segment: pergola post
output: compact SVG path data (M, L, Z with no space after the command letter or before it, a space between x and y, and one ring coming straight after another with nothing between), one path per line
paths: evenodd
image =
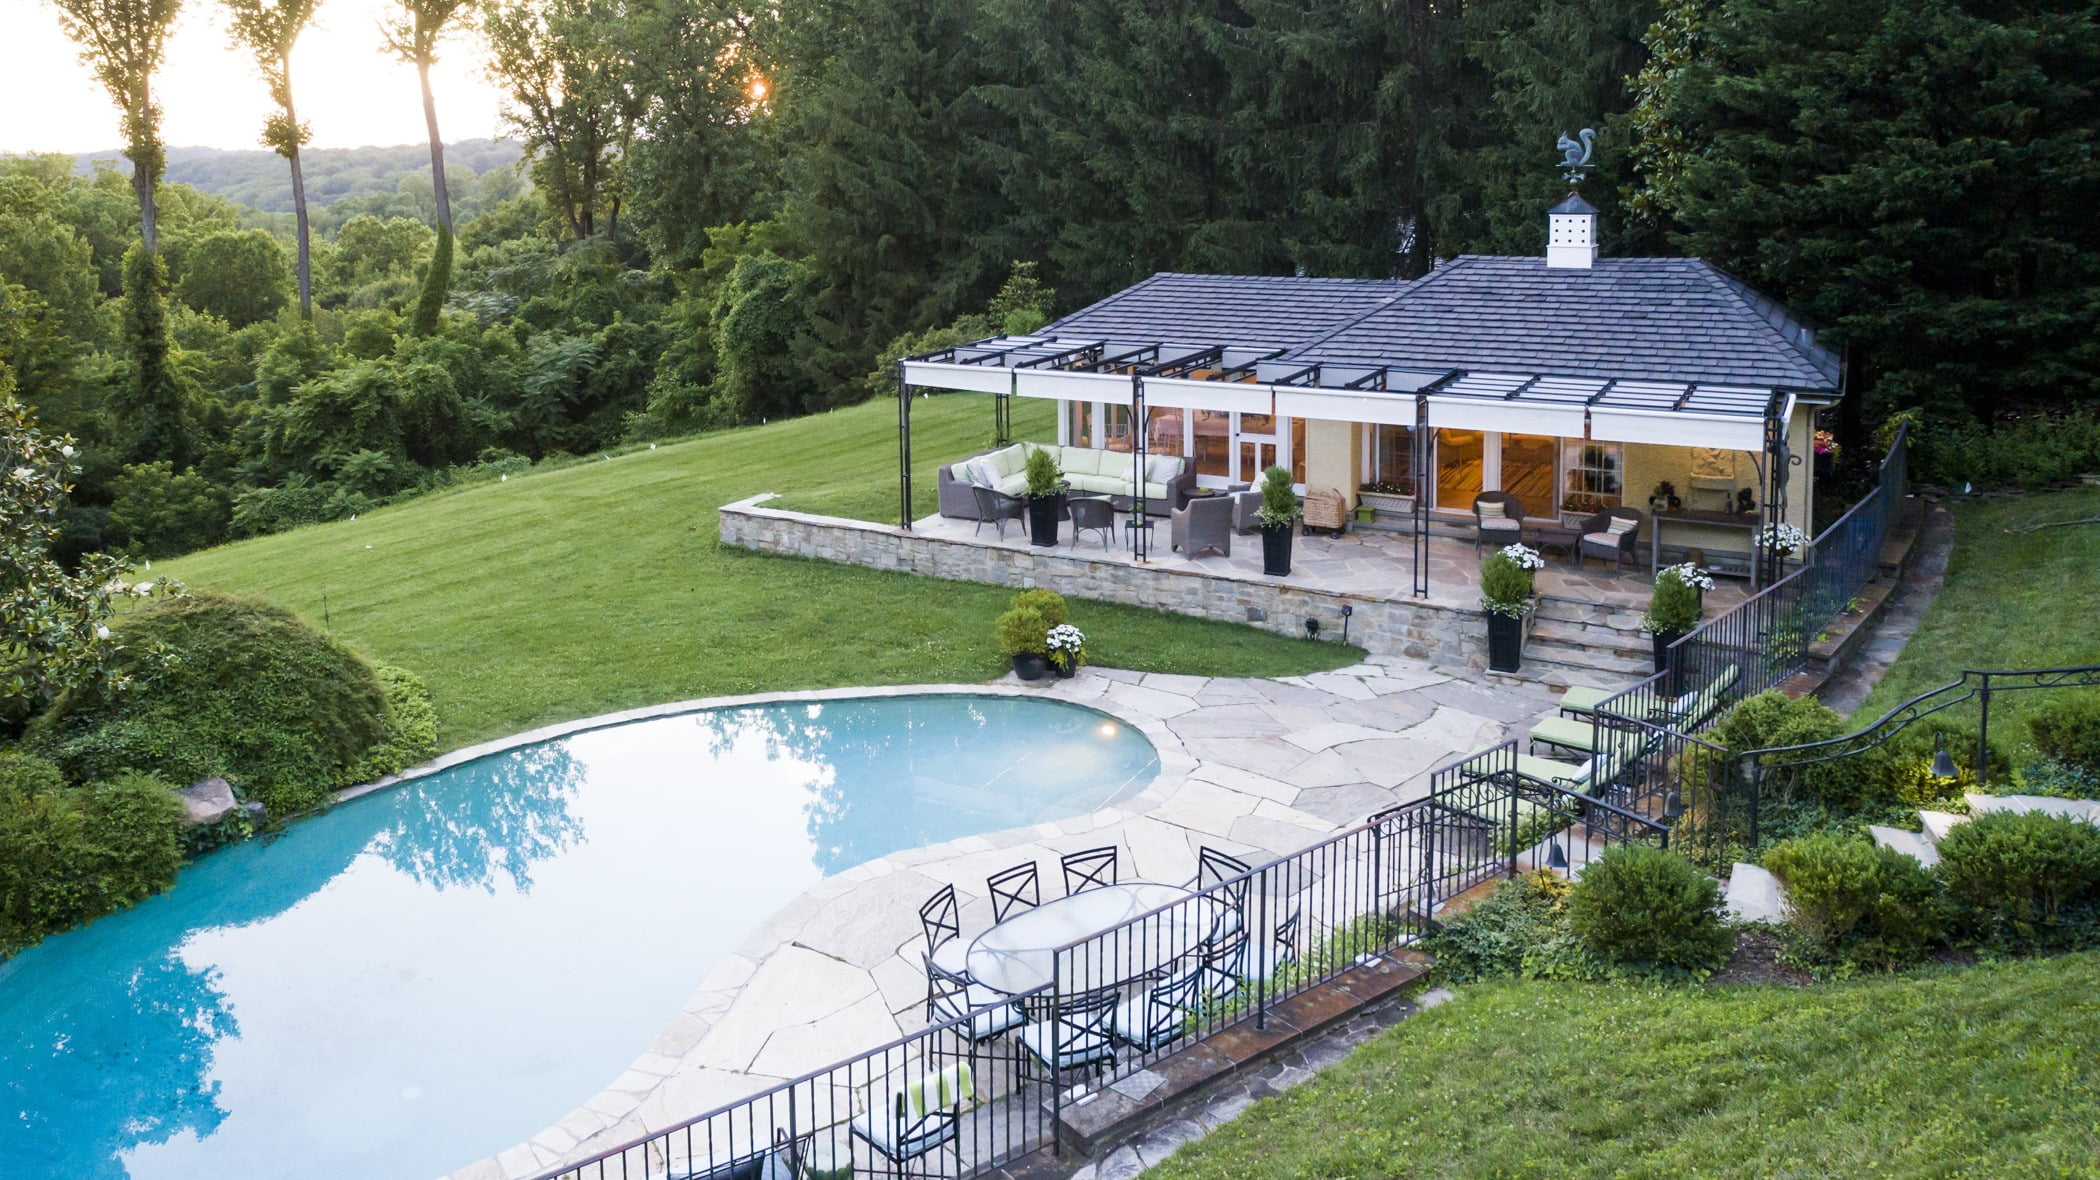
M901 359L897 365L898 432L900 515L900 528L908 532L912 529L913 517L912 513L913 497L911 463L910 418L910 385L906 377L905 363Z
M1784 404L1781 393L1775 390L1766 413L1766 485L1764 491L1764 518L1767 531L1784 521L1790 460L1786 439L1788 424L1781 419L1780 407ZM1783 573L1783 559L1772 547L1758 543L1753 560L1760 564L1762 585L1768 586L1779 580Z
M1148 449L1148 433L1145 421L1143 378L1133 370L1132 377L1131 426L1133 465L1133 509L1129 530L1134 560L1141 563L1149 559L1151 529L1144 525L1149 519L1149 502L1145 483Z
M1427 397L1418 392L1416 396L1416 423L1411 435L1411 473L1415 492L1411 524L1412 558L1412 593L1414 597L1427 598L1430 594L1427 503L1429 490L1429 467L1431 454Z

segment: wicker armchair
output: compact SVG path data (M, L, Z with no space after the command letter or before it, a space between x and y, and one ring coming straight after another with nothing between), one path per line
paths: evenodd
M1617 567L1623 568L1628 558L1637 558L1637 534L1646 517L1639 510L1624 506L1606 509L1586 519L1581 526L1577 555L1578 567L1592 556L1613 561Z
M1019 521L1024 519L1025 503L1021 498L1005 494L994 489L978 485L971 485L970 489L978 514L977 524L973 534L980 532L985 522L994 523L999 537L1003 540L1005 524L1008 520Z
M1214 496L1194 499L1172 514L1170 547L1182 550L1185 556L1193 558L1205 553L1214 552L1229 557L1231 553L1234 505L1230 498Z
M1485 542L1498 548L1521 541L1523 520L1526 514L1523 502L1511 493L1500 491L1486 491L1474 497L1473 508L1476 517L1475 556ZM1482 506L1493 506L1485 511Z

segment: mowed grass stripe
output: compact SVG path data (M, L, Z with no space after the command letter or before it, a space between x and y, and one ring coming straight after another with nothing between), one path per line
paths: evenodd
M544 724L635 706L708 695L846 685L989 680L1004 669L990 630L1010 591L824 563L769 557L718 547L717 507L768 490L805 510L889 521L896 511L895 405L884 402L646 449L424 497L344 521L221 547L158 566L194 587L261 597L294 609L375 658L411 669L428 679L441 714L443 744L450 749ZM1356 649L1109 604L1084 603L1074 613L1099 661L1112 666L1207 675L1282 675L1342 666L1361 657ZM933 511L935 466L983 448L991 424L988 398L951 395L914 402L915 512ZM1016 430L1025 437L1051 437L1051 405L1018 405Z

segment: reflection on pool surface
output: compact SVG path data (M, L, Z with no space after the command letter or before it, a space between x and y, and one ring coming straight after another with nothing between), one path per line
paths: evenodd
M423 1180L508 1148L551 1124L625 1070L716 964L774 910L822 877L890 852L992 830L1082 814L1142 790L1158 766L1150 743L1098 713L1053 701L930 695L703 711L602 729L480 760L338 808L275 837L219 852L186 869L172 892L0 962L0 1177L298 1177Z

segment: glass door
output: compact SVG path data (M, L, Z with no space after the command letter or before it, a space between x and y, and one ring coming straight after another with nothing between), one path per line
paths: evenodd
M1551 437L1504 433L1501 442L1500 489L1517 497L1524 507L1526 514L1533 517L1554 517L1558 512L1556 466L1559 449L1558 440Z
M1234 482L1260 482L1263 471L1277 463L1279 438L1273 414L1235 414Z
M1483 466L1485 459L1485 435L1480 431L1440 428L1436 432L1435 508L1456 511L1471 511L1475 497L1483 490Z

